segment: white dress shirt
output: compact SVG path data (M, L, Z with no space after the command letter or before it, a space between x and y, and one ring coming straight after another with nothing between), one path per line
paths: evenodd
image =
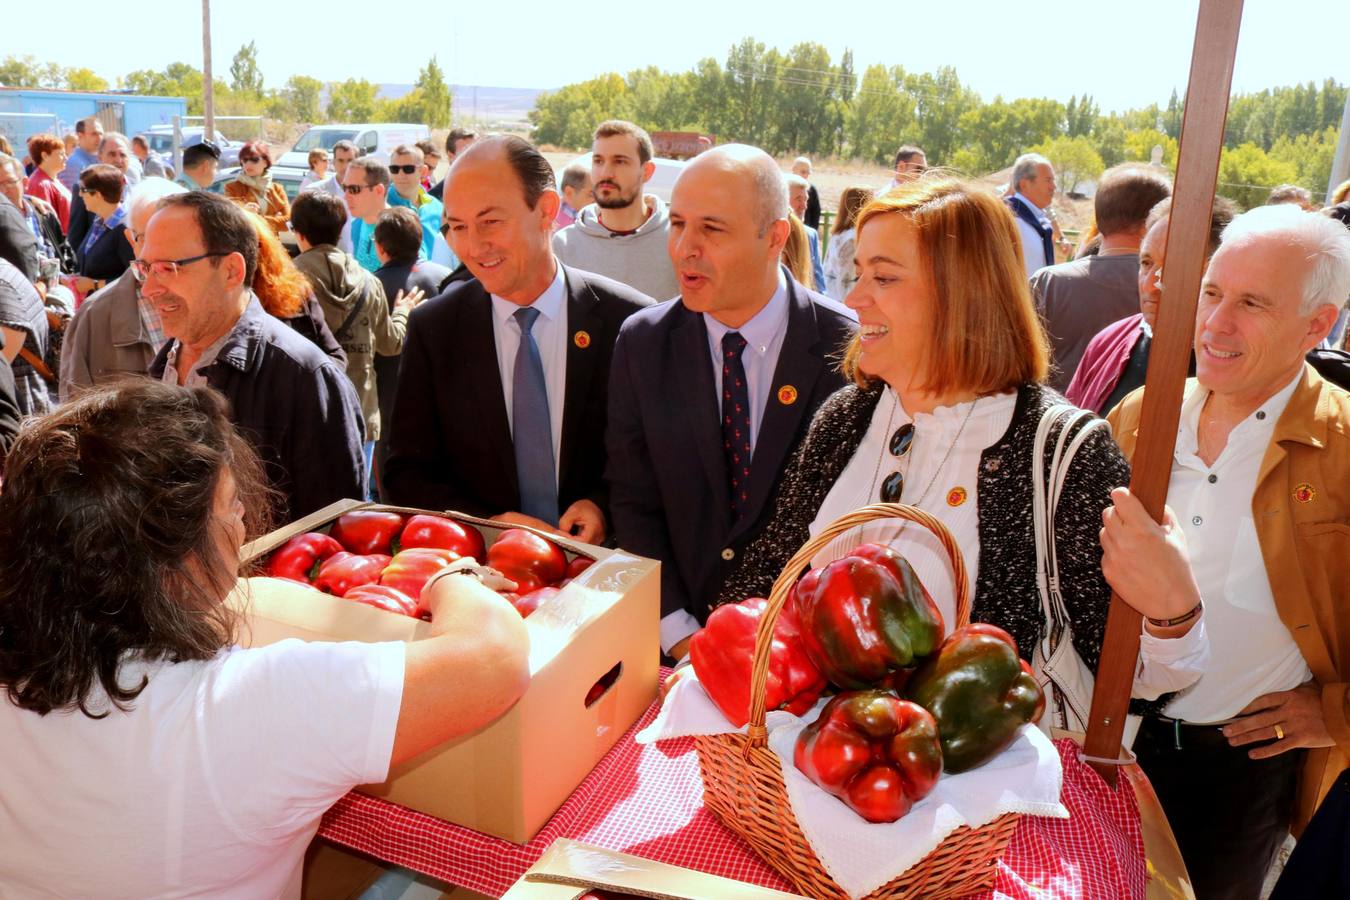
M747 379L747 390L750 403L750 440L752 451L756 445L779 356L785 337L789 312L786 277L781 267L778 271L777 288L765 306L752 318L737 329L730 328L706 312L703 317L707 331L717 399L720 417L722 396L723 338L730 331L736 331L748 342L741 356Z
M1215 651L1201 679L1166 707L1166 715L1192 723L1214 723L1231 719L1256 697L1273 692L1293 689L1311 678L1311 671L1277 612L1253 518L1252 501L1261 467L1276 425L1303 373L1299 375L1229 433L1227 444L1210 467L1198 456L1197 427L1209 392L1190 380L1182 407L1167 499L1186 536L1191 565L1205 605L1205 617Z
M1015 220L1022 242L1026 272L1028 278L1041 268L1054 264L1054 258L1046 260L1042 234L1020 217L1014 214ZM1048 227L1052 224L1041 208L1018 192L1013 195L1026 204Z
M827 496L809 530L813 537L833 521L857 508L879 502L882 482L897 469L906 475L900 502L923 509L947 526L962 553L972 604L980 564L978 475L982 452L1002 439L1012 422L1016 393L999 394L910 417L891 388L885 389L860 446ZM888 518L854 528L837 537L811 561L813 566L824 565L866 542L888 544L906 558L940 610L949 632L956 621L954 577L947 552L931 532L919 525ZM1136 673L1134 696L1151 699L1194 682L1209 658L1203 620L1182 637L1166 640L1142 633L1140 663ZM897 428L911 421L916 429L908 457L899 461L889 452L889 440ZM1019 648L1030 661L1034 648Z
M566 358L569 339L567 320L566 288L564 269L554 260L555 272L553 280L535 300L525 305L538 309L539 313L531 331L540 354L544 370L554 456L555 482L558 477L563 411L566 382ZM514 432L513 407L514 366L521 339L521 330L513 314L523 306L491 294L496 350L508 423Z

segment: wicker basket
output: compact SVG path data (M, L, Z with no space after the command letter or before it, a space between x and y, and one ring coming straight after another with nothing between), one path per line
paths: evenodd
M701 736L695 739L705 786L705 804L733 831L742 837L765 861L791 881L797 890L809 897L846 900L849 896L831 879L803 835L790 806L777 755L767 745L765 694L770 646L774 623L795 582L814 556L836 536L852 528L880 518L899 518L919 524L933 532L947 551L952 565L956 589L957 627L969 624L970 604L964 560L949 531L941 522L919 509L896 504L879 504L861 508L835 521L806 544L792 557L774 584L758 632L752 676L750 721L747 733ZM956 898L986 889L993 884L997 862L1012 837L1019 816L1008 813L979 828L960 827L918 863L869 896L867 900L899 900L903 898Z

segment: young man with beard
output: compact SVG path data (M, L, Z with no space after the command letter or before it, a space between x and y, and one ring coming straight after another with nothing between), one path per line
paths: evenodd
M591 175L594 204L579 211L575 223L558 231L553 240L554 253L565 264L610 277L661 301L672 297L680 290L666 247L670 224L668 206L657 196L643 193L642 188L655 171L651 139L641 127L618 119L602 123L594 132Z

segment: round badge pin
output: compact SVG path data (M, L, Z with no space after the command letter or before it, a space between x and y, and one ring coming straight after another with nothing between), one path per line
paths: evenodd
M966 501L968 494L965 488L959 486L950 490L947 495L947 504L952 507L957 507L961 505Z
M777 396L780 403L785 406L794 404L798 397L798 391L793 385L783 385L778 391Z
M591 343L591 337L588 332L581 330L574 333L574 344L581 349L585 349L589 347Z
M1293 492L1293 496L1296 501L1302 503L1308 503L1313 501L1316 497L1316 489L1309 483L1304 482L1296 486Z

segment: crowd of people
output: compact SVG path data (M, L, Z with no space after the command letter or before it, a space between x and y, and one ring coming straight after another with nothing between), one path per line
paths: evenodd
M1324 212L1287 190L1246 214L1216 200L1164 523L1155 523L1127 489L1164 271L1172 184L1162 169L1126 164L1101 176L1079 258L1057 263L1054 166L1032 153L1016 160L1006 192L932 168L920 147L900 147L888 185L844 189L829 235L808 158L785 171L761 149L730 143L699 154L681 170L668 202L644 189L655 170L651 138L634 122L606 121L595 129L590 163L555 171L525 138L454 131L444 145L400 145L381 163L345 141L310 155L311 178L293 201L273 178L267 144L245 145L237 178L211 193L219 152L207 140L184 152L182 174L152 170L134 143L86 120L69 155L53 135L29 141L30 165L0 155L0 452L7 452L0 505L0 752L21 767L0 785L0 837L19 852L0 858L0 881L83 892L114 871L143 895L175 883L208 888L242 876L275 893L292 884L321 812L353 784L383 781L391 765L496 716L523 691L525 642L514 613L487 590L493 573L470 565L435 584L433 638L412 644L231 646L237 621L221 611L247 538L347 497L450 510L613 545L661 561L660 653L677 664L715 606L765 593L792 553L836 518L875 501L916 505L946 524L964 556L975 618L1007 629L1027 657L1046 639L1032 510L1039 431L1082 444L1064 474L1053 534L1074 651L1095 670L1112 591L1144 617L1133 710L1142 719L1134 749L1159 794L1200 897L1254 897L1290 828L1300 834L1350 759L1350 605L1343 568L1350 541L1350 401L1344 345L1350 262L1345 196ZM839 536L827 554L870 540L894 544L953 621L956 576L932 536L881 521ZM71 797L60 829L10 834L56 797ZM1110 431L1060 419L1066 401L1109 418ZM92 854L76 834L123 836ZM217 738L268 730L271 744ZM200 814L184 838L173 824Z

